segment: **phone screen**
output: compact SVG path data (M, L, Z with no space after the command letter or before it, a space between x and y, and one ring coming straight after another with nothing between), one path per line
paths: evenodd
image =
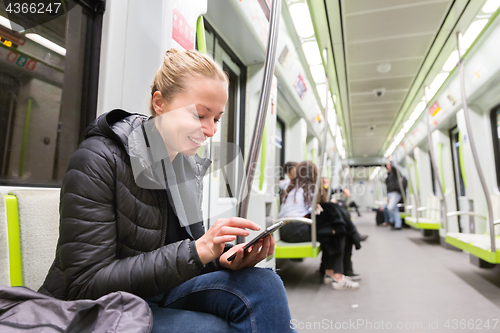
M246 250L250 247L255 244L260 240L271 234L277 230L282 226L283 226L283 222L281 221L272 225L265 230L260 234L253 239L244 246L243 249ZM226 260L230 261L234 260L236 256L236 253L233 254Z

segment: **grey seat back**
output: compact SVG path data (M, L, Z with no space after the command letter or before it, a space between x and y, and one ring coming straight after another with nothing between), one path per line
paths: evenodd
M12 191L11 194L15 195L18 201L20 244L23 279L23 286L27 287L34 290L38 290L43 283L47 273L54 259L59 233L59 203L60 189L38 189L36 190L20 190Z

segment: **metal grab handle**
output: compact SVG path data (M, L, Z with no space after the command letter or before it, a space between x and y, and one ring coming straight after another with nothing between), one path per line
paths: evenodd
M412 209L416 206L412 205L407 205L409 206L405 206L405 209Z
M493 208L492 207L491 199L484 175L480 164L479 157L476 147L474 137L472 131L472 126L470 120L469 110L467 105L467 101L465 88L464 67L460 45L461 33L457 33L457 46L459 58L458 62L462 104L464 112L466 126L473 158L475 165L485 197L487 205L490 229L491 252L496 253L495 233L494 226Z
M280 14L281 12L281 0L273 0L270 16L269 33L264 66L264 73L257 115L256 122L249 151L249 157L246 165L245 172L246 176L239 192L238 201L238 216L243 218L247 217L251 188L255 171L255 167L261 146L268 105L270 94L272 80L275 66L277 41ZM237 243L244 243L244 237L237 236Z
M465 215L472 216L484 219L486 220L487 218L484 216L477 214L473 212L467 211L454 211L456 212L451 212L447 213L448 218L449 217Z
M431 210L440 211L440 209L432 207L421 207L416 210L420 212L422 211L424 211Z
M312 225L313 224L313 220L308 218L300 217L287 217L285 218L279 219L274 222L275 223L277 223L281 221L285 223L292 222L297 222L304 223Z
M500 219L493 221L494 226L495 225L500 224Z

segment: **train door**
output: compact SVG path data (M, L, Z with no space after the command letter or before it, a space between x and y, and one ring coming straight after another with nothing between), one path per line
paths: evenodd
M33 23L9 14L4 10L0 10L0 15L3 23L0 27L0 120L0 185L9 186L46 186L59 187L71 157L82 137L83 131L95 118L97 101L97 87L99 67L99 52L101 39L103 6L92 1L84 2L64 1L60 9L64 14L42 24L34 26L19 26Z
M439 177L437 177L441 182L441 186L444 192L444 198L448 212L456 211L456 202L454 174L451 172L445 172L445 170L453 170L453 159L450 144L450 139L447 133L440 130L435 130L432 134L432 139L434 148L435 156ZM458 225L456 216L447 217L448 225L448 232L458 232ZM440 234L443 239L446 235L444 224L444 215L442 215L442 219L443 223L440 228ZM444 203L441 199L441 207L444 211ZM441 194L437 194L439 198Z
M275 152L275 159L276 171L274 172L275 176L275 180L274 184L278 184L280 179L283 179L285 175L283 168L285 163L285 123L277 116L276 124L276 128L275 145L276 145ZM274 194L277 195L279 194L279 187L274 185Z
M210 25L206 23L206 29L207 51L228 75L229 81L228 99L223 117L218 125L217 133L210 140L209 146L204 154L211 159L213 163L208 177L205 177L204 196L203 205L208 228L217 218L236 216L237 200L244 168L243 160L245 109L245 93L246 69L239 60Z
M464 147L463 140L463 135L459 129L456 127L450 131L451 147L452 147L453 167L455 184L456 198L456 204L459 211L469 211L470 209L469 202L466 193L465 168L463 158L463 151ZM468 216L458 216L458 226L459 232L473 232L474 223L469 223L470 219Z

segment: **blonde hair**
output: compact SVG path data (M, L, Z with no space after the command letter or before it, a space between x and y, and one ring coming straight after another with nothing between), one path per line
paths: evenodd
M167 103L171 102L175 95L184 91L187 77L204 77L209 79L225 81L229 85L229 80L227 74L211 59L207 56L196 51L189 50L185 51L179 51L172 48L165 53L164 61L158 70L153 80L151 87L151 95L149 107L153 117L155 117L156 113L153 107L153 95L156 91L160 92Z

